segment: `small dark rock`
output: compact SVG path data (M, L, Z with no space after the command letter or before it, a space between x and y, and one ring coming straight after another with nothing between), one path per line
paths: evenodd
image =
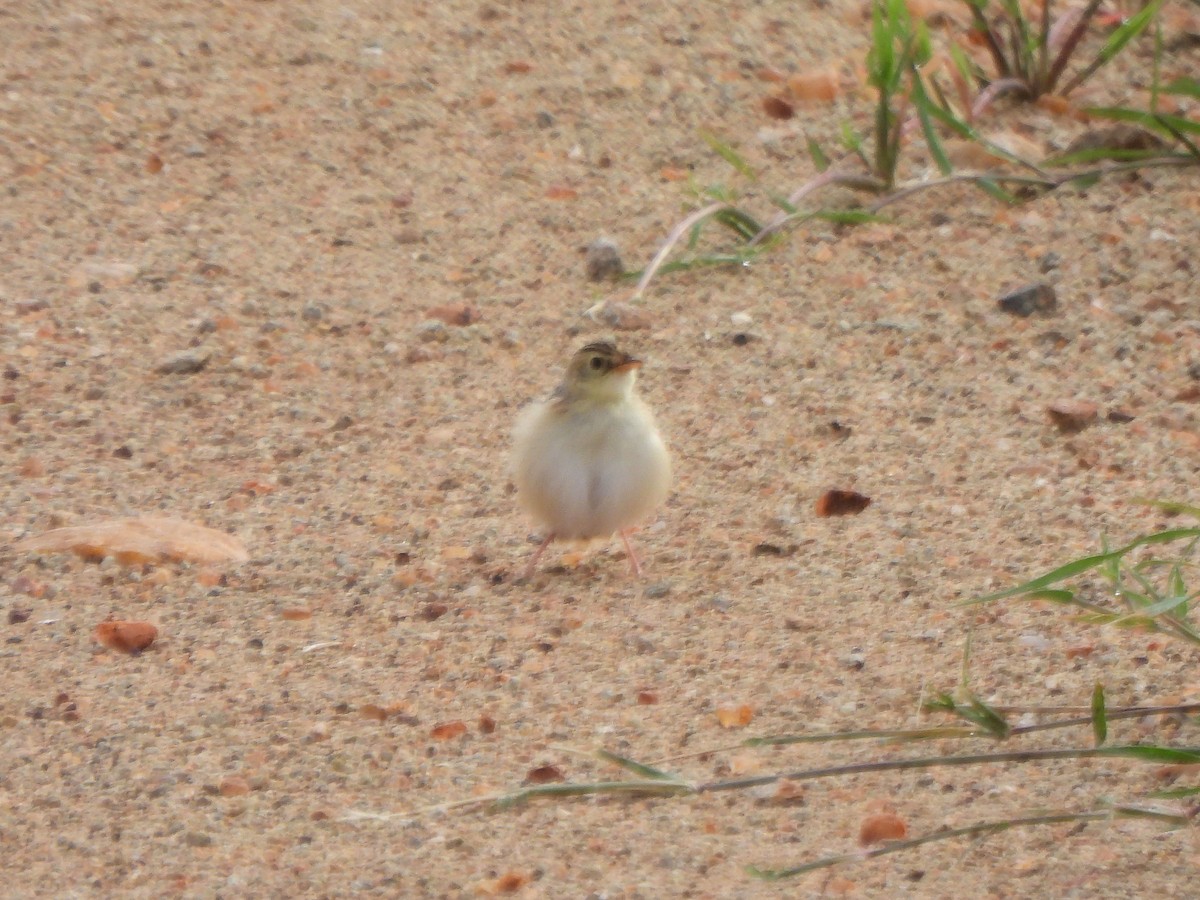
M1108 412L1106 416L1107 420L1115 424L1126 424L1135 420L1136 417L1133 414L1123 410L1114 409Z
M26 608L11 607L8 612L8 624L20 624L26 622L31 616L33 610Z
M1061 264L1062 258L1057 252L1049 251L1040 257L1038 263L1039 272L1047 273L1058 268Z
M313 305L307 305L302 309L301 316L303 320L313 322L320 321L323 316L323 311L319 306Z
M595 282L618 278L624 273L624 266L620 256L619 248L611 239L600 237L590 243L586 249L586 269L588 280Z
M1144 129L1128 124L1119 124L1106 128L1089 130L1074 140L1066 149L1067 154L1103 149L1130 151L1155 151L1165 149L1166 143L1162 138Z
M419 616L422 620L429 622L435 621L444 615L448 612L448 605L441 603L429 603L420 611Z
M172 354L162 360L155 369L158 374L193 374L202 371L207 365L211 357L209 354L203 354L194 349L190 349Z
M1004 312L1023 317L1028 317L1036 313L1049 314L1055 311L1057 307L1057 299L1055 290L1051 285L1044 283L1035 283L1009 293L999 298L998 305Z
M338 418L332 427L332 431L342 431L351 427L353 423L353 419L348 415L344 414Z
M1051 404L1047 408L1047 413L1053 424L1062 432L1068 434L1076 433L1085 429L1098 421L1099 414L1098 405L1091 401L1084 400L1064 399Z
M123 445L113 450L112 456L119 459L131 459L133 455L132 449L127 445Z

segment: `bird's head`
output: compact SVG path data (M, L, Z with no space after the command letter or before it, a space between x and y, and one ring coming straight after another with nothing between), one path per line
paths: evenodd
M568 367L565 388L573 395L598 400L618 400L629 395L635 382L637 369L642 365L642 361L619 350L613 343L602 341L588 344L575 353Z

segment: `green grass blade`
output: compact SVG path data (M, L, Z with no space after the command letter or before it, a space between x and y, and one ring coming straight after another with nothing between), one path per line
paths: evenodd
M1154 507L1170 514L1184 514L1200 520L1200 507L1177 502L1144 498L1135 498L1132 502L1136 504Z
M1071 80L1062 92L1064 96L1088 78L1101 67L1111 61L1126 45L1131 40L1141 34L1157 15L1165 0L1153 0L1122 23L1109 37L1093 61Z
M1155 159L1160 159L1167 155L1163 151L1149 150L1127 150L1112 148L1095 148L1052 157L1044 161L1043 165L1047 167L1065 167L1102 161L1133 161Z
M864 210L818 210L807 214L805 218L813 218L838 224L851 225L870 223L886 223L893 220L885 216L881 216Z
M538 785L512 792L495 800L495 808L504 809L538 798L555 798L610 794L671 796L691 793L692 789L689 785L675 781L653 780L646 781L612 782L603 782L580 784L558 784Z
M863 139L854 128L850 122L844 121L841 127L841 134L842 142L846 149L854 153L862 161L865 166L870 167L870 163L864 151Z
M670 781L683 784L684 782L674 774L643 764L624 756L601 749L596 752L597 757L602 760L619 766L648 779Z
M1102 747L1096 749L1093 755L1135 759L1145 762L1165 764L1191 764L1200 763L1200 748L1173 748L1154 745L1124 745L1126 746Z
M1150 602L1139 607L1133 615L1152 619L1159 616L1167 615L1186 618L1186 605L1190 598L1185 595L1173 595L1156 602ZM1184 607L1183 615L1176 611L1180 606Z
M967 703L958 702L950 695L944 692L922 705L925 711L944 711L952 713L978 726L990 735L1002 739L1007 738L1011 733L1012 727L1000 713L971 693Z
M820 869L891 854L915 848L931 842L965 837L999 833L1016 827L1028 827L1072 822L1106 820L1113 816L1108 812L1089 812L1085 813L1069 813L1035 816L983 823L952 829L945 829L912 839L892 842L872 849L822 858L802 865L786 869L761 869L753 866L747 867L747 873L756 878L771 881L788 879Z
M824 152L817 141L809 137L807 141L807 147L809 154L813 161L815 167L819 173L824 172L831 166L831 160Z
M873 730L799 735L781 735L746 739L741 744L746 747L783 746L798 744L823 743L843 741L868 740L898 742L968 738L980 736L979 729L955 725L916 729Z
M1043 575L1019 585L974 599L968 602L972 604L983 603L1021 594L1037 592L1052 585L1101 566L1111 560L1112 553L1104 553L1076 559Z
M767 195L772 204L789 215L796 215L799 211L797 207L791 202L789 198L774 191L768 191Z
M1131 122L1151 130L1169 132L1168 125L1185 133L1200 134L1200 122L1182 117L1120 107L1090 107L1085 110L1089 115L1119 121Z
M1130 551L1139 547L1171 542L1183 539L1200 537L1200 528L1182 528L1158 532L1143 536L1117 549L1077 559L1020 585L967 601L966 605L979 604L1022 594L1038 592L1059 582L1098 567L1119 564L1119 560ZM1110 576L1115 581L1118 573L1110 572Z
M1156 799L1180 799L1195 796L1200 793L1200 786L1192 786L1151 792L1146 796Z
M925 139L931 155L940 172L944 176L952 173L953 167L935 130L931 115L931 107L936 108L926 93L922 85L919 74L914 68L912 87L912 99L915 106Z
M1186 77L1180 77L1168 84L1160 87L1160 92L1170 94L1187 96L1200 100L1200 80Z
M761 224L752 216L743 210L736 208L722 210L714 215L713 219L731 230L745 241L749 241L762 230Z
M1092 724L1096 747L1103 746L1107 738L1107 719L1105 699L1103 685L1098 682L1094 687L1091 704Z
M1016 196L1002 188L999 185L994 179L986 177L981 177L973 181L974 185L998 201L1011 206L1017 205L1019 201Z
M758 177L756 172L732 146L705 130L701 130L700 135L707 145L740 174L753 181L757 181Z

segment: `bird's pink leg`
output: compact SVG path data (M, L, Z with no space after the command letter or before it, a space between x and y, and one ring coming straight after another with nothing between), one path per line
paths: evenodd
M550 532L535 552L527 566L523 577L528 578L532 576L539 560L549 545L555 539L555 533Z
M621 530L620 535L623 541L630 564L634 575L640 578L642 575L641 565L629 539L627 530Z

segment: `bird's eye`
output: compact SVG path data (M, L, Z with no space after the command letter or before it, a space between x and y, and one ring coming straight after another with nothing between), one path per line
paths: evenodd
M598 356L593 356L590 361L590 365L591 369L598 371L604 368L604 360Z

